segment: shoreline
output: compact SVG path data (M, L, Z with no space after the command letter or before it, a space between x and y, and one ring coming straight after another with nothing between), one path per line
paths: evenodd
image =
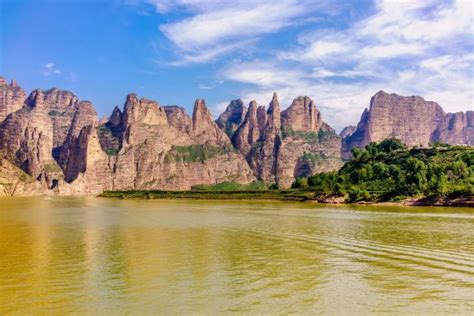
M364 205L397 206L422 206L445 207L465 207L474 208L474 196L467 196L455 198L434 198L430 197L414 198L408 198L404 200L396 201L363 201L350 203L345 201L343 197L325 196L327 197L318 197L310 196L309 192L279 191L263 191L259 192L235 191L224 192L202 191L106 191L96 196L104 198L148 200L152 199L175 200L200 200L233 201L276 201L316 203L328 205Z

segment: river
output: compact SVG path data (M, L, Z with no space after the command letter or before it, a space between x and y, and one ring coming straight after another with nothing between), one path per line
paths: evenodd
M309 314L408 313L465 314L474 313L474 210L459 208L360 206L321 206L309 203L160 200L122 200L91 198L36 197L32 198L0 198L0 313L45 314L81 313L112 314L252 313L286 313Z

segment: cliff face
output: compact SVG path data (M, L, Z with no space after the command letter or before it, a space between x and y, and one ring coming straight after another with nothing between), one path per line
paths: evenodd
M40 179L49 181L60 169L52 157L53 141L53 135L52 122L46 109L43 104L38 104L31 107L27 106L10 114L0 125L0 151L2 156L23 170L35 179Z
M439 141L444 143L455 144L461 144L474 145L474 111L469 111L465 112L449 113L445 115L444 120L440 124L435 131L432 136L433 141Z
M93 194L115 189L164 189L183 190L199 184L213 184L226 181L248 183L257 179L285 188L289 187L295 178L337 169L341 166L341 136L343 154L350 155L350 148L391 137L398 138L409 145L424 145L437 140L450 143L474 144L474 112L445 114L438 104L425 101L419 97L405 97L379 92L372 98L369 109L365 110L357 127L348 127L338 136L332 128L323 121L314 101L307 97L297 97L286 110L281 111L279 99L275 93L267 109L252 101L247 109L241 100L233 100L215 123L203 99L196 100L191 117L179 106L160 106L156 101L140 98L133 94L127 96L123 109L115 107L110 117L99 121L92 103L80 100L71 92L53 89L47 91L35 90L27 97L22 89L14 82L8 84L0 77L0 195L25 194L62 194L66 195Z
M244 105L242 100L238 99L239 100L232 100L230 104L228 105L226 109L219 117L216 121L217 126L221 129L225 131L226 134L230 137L232 137L236 130L242 123L246 117L247 109Z
M277 95L275 93L267 111L262 107L257 107L255 101L251 102L245 118L232 137L233 144L245 157L258 179L286 188L290 186L296 177L308 176L318 172L335 170L341 166L340 152L341 148L341 142L335 131L322 121L321 116L314 103L309 97L297 97L287 110L280 112L280 106Z
M248 183L255 179L250 169L241 155L233 151L229 138L215 125L203 99L197 100L194 106L192 119L180 107L161 107L156 103L143 102L130 94L126 102L123 116L120 121L123 121L121 147L116 155L114 164L113 189L174 189L178 190L189 189L194 185L201 184L212 184L225 181L235 181L241 183ZM150 114L139 117L130 115L131 112Z
M91 102L80 100L70 92L53 89L47 91L35 90L28 97L18 100L14 94L21 95L21 88L3 83L4 97L1 104L8 114L0 126L0 150L5 180L1 188L6 195L13 191L17 194L96 194L108 189L189 189L196 184L212 184L225 181L247 183L256 179L242 155L234 149L229 138L214 122L203 100L196 100L192 118L180 107L162 107L156 102L129 93L122 112L117 106L108 120L97 121L97 114ZM13 179L17 173L29 181L18 183Z
M26 97L24 90L20 87L18 85L13 79L9 85L3 77L0 77L0 122L2 122L9 114L14 112L18 110L22 107Z
M473 144L473 111L465 113L446 114L436 102L426 101L422 98L417 96L401 96L380 91L373 96L370 102L370 107L364 111L355 131L346 135L343 139L343 156L346 158L350 157L350 150L354 147L362 147L371 142L377 142L387 138L395 138L400 140L408 146L426 146L432 142L439 141L454 144Z
M323 121L319 112L316 108L315 103L308 97L299 97L294 99L289 108L282 112L282 116L283 136L278 158L278 167L277 178L278 184L283 187L289 187L296 177L300 177L312 175L318 172L323 172L336 170L343 165L340 158L341 144L341 139L332 128Z

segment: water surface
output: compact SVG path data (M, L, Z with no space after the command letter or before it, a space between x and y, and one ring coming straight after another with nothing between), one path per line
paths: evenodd
M474 210L458 208L354 207L318 206L310 203L135 200L122 200L87 198L6 198L0 199L0 313L131 313L135 314L170 313L343 313L474 313Z

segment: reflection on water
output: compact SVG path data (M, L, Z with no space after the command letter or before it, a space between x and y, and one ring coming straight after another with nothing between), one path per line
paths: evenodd
M373 312L406 313L412 312L459 313L474 313L474 212L470 209L371 207L322 207L305 203L168 201L131 201L85 198L5 198L0 200L0 313L85 313L190 313L241 312L264 313L354 313Z

